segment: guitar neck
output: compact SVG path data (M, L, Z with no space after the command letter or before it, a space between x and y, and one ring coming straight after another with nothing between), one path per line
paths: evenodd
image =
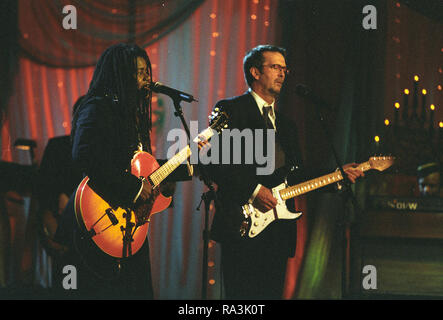
M152 182L154 187L158 186L161 182L165 179L183 162L192 154L189 145L175 155L149 176L150 181Z
M343 178L340 171L337 171L308 181L280 190L280 195L283 200L287 200L307 193L326 186L343 180ZM363 171L367 171L371 169L369 162L366 162L359 164L358 169Z
M188 145L180 151L164 164L149 176L150 181L152 182L154 187L157 186L165 179L183 162L192 154L190 146ZM199 134L192 142L198 143L200 141L206 141L215 134L210 127Z

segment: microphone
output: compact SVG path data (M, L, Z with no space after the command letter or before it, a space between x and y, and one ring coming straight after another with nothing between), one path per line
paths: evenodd
M314 94L311 90L311 89L306 86L302 84L298 84L295 89L296 93L300 96L306 98L316 104L323 107L331 108L331 106L324 100L320 97Z
M150 82L152 83L148 86L153 92L160 93L167 95L173 99L174 100L179 99L187 102L198 101L191 95L170 87L166 86L159 82Z

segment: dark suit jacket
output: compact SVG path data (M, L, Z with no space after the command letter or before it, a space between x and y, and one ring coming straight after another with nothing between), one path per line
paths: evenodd
M69 135L50 138L44 152L38 173L38 177L35 190L38 197L41 209L48 209L54 213L58 213L58 198L61 193L65 194L69 197L75 190L82 179L82 175L79 169L73 165L71 151L71 140Z
M218 195L217 210L213 220L211 234L213 239L220 242L229 241L242 241L239 230L244 217L241 211L241 206L247 203L258 183L269 187L273 187L283 182L285 175L289 173L288 182L293 183L306 180L306 171L303 165L301 154L299 149L297 129L293 123L276 112L276 137L279 141L285 153L286 167L280 170L276 170L272 176L258 176L256 170L260 165L254 160L252 164L212 164L207 167L211 177L218 186ZM248 92L240 96L220 101L214 107L226 112L229 117L229 129L265 129L265 122L252 95ZM282 236L287 238L292 254L295 248L296 232L294 220L270 224L267 229L278 228L284 228L288 230L281 230ZM258 141L254 140L254 145L259 144L266 145L266 140ZM264 230L259 236L266 236L267 230ZM246 145L242 144L242 152ZM234 150L231 149L231 157Z
M111 98L93 96L85 99L77 109L73 126L72 157L73 163L83 175L87 175L90 179L89 185L93 190L112 206L128 207L132 204L142 184L141 180L130 173L130 163L138 141L130 141L122 126L124 119L119 113ZM74 194L72 194L70 201L63 213L61 222L57 230L56 239L69 246L72 242L72 230L77 230L77 226L74 209Z
M82 103L77 112L77 119L74 130L72 155L74 162L91 180L90 186L105 200L113 206L130 206L141 187L141 181L130 173L130 162L137 145L137 141L129 141L122 127L123 117L119 112L110 98L102 97L91 97Z

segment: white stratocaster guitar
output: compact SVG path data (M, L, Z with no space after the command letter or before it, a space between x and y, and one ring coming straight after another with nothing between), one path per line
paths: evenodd
M332 173L289 187L284 183L272 188L273 195L278 201L277 205L274 209L264 213L257 209L251 204L247 204L242 206L243 213L245 217L245 221L240 230L243 237L246 233L248 224L249 230L248 235L251 239L260 233L272 222L279 219L298 219L302 214L302 212L290 212L287 208L285 201L298 196L323 187L343 180L340 170ZM373 169L383 171L391 166L394 161L394 157L383 156L378 157L372 157L366 162L359 164L358 168L364 172ZM246 220L250 219L250 223Z

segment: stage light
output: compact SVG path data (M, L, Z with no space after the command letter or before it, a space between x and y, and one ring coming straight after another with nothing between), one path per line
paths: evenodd
M34 148L38 145L37 144L35 140L19 138L15 141L14 146L16 149L21 150L29 151L30 153L31 163L34 164L35 158Z

